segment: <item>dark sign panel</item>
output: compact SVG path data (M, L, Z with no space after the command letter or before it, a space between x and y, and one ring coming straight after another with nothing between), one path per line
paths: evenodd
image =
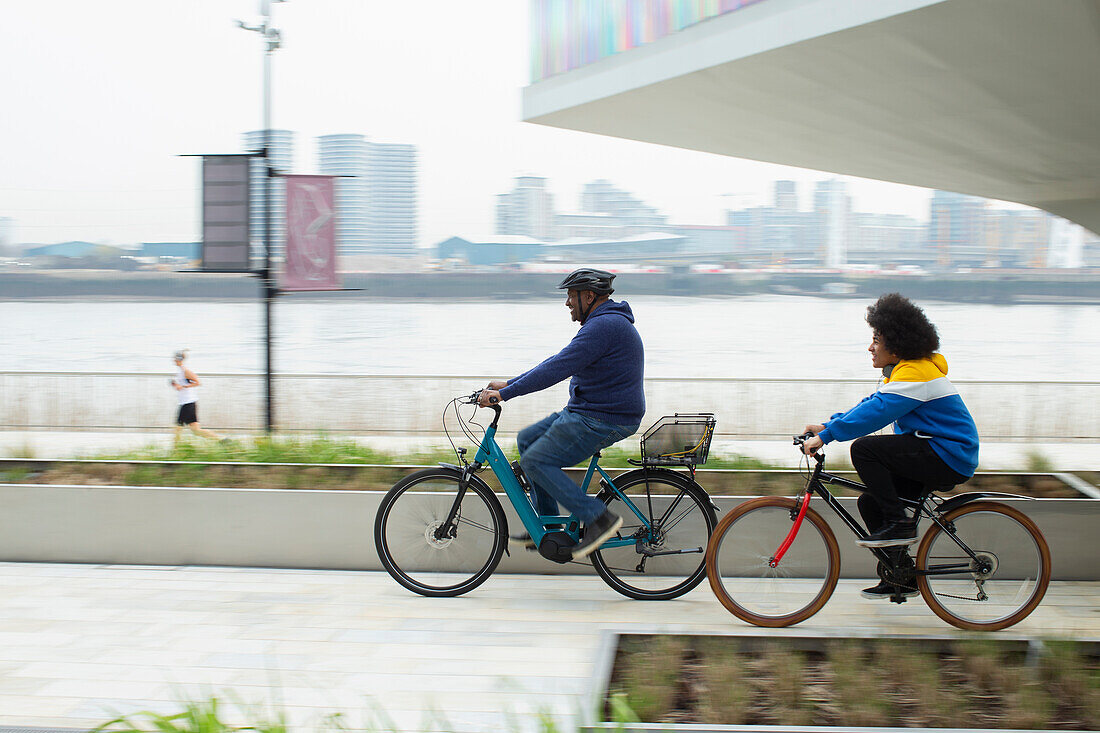
M251 270L250 253L250 155L203 155L203 224L202 267L203 271L246 272Z

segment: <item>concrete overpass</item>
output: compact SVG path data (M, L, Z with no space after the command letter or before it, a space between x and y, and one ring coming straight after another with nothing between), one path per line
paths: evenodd
M536 81L523 91L523 118L529 122L690 149L1005 200L1039 207L1100 233L1100 0L762 0L704 20L649 42Z

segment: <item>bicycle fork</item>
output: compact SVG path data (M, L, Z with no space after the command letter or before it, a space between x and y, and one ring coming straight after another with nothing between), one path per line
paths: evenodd
M471 477L481 466L475 462L474 464L465 464L460 475L458 491L445 520L434 530L433 534L436 540L452 539L457 536L457 516Z
M769 567L776 568L783 557L794 541L803 521L807 511L812 492L808 491L797 502L795 507L791 511L793 523L786 537L768 562Z

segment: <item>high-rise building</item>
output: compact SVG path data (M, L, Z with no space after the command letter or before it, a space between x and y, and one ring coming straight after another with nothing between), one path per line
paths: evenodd
M0 256L10 255L14 254L15 222L14 218L0 216Z
M853 212L849 219L846 250L848 263L905 265L926 266L934 263L935 257L926 246L927 225L907 215L859 212Z
M368 224L369 187L367 163L369 144L365 136L357 134L333 134L317 137L318 167L321 174L338 176L334 183L336 218L337 252L343 255L367 254L370 250L370 232Z
M985 199L957 193L937 190L933 194L930 206L930 218L927 243L936 253L936 264L940 267L952 267L956 266L979 267L986 263Z
M1048 247L1052 216L1046 212L1038 210L1017 209L992 212L995 231L991 238L994 246L986 256L992 263L1006 268L1045 267L1048 259Z
M1046 266L1052 268L1080 268L1084 266L1084 245L1087 231L1081 226L1060 217L1052 217L1050 228L1050 243Z
M618 225L622 227L621 236L628 236L662 230L667 227L667 217L659 213L657 209L644 203L629 193L620 189L605 179L586 183L582 191L581 204L582 212L607 214L615 218Z
M523 176L515 178L515 186L511 192L497 195L497 212L496 235L527 236L542 241L547 241L555 238L553 231L554 215L552 196L546 188L546 179L534 176Z
M768 251L772 252L775 259L780 261L809 263L818 259L816 252L809 252L806 243L806 223L809 216L799 210L796 186L794 181L776 181L774 188L775 201L773 207L762 209L763 221L763 244Z
M775 203L775 207L778 212L789 213L798 212L798 200L796 182L789 180L779 180L774 183Z
M250 233L253 256L262 258L265 229L264 203L267 187L267 179L264 160L256 157L252 162L251 185L251 220ZM272 257L277 258L282 256L285 240L285 187L279 179L273 179L270 188L272 194L271 225ZM270 133L270 146L269 155L271 163L276 172L286 174L291 173L293 168L293 131L272 129ZM262 150L268 140L263 129L243 133L243 143L246 151L255 152Z
M368 200L366 220L367 226L367 245L372 253L411 255L416 253L418 221L417 192L417 148L410 144L371 143L367 147L366 171Z
M847 265L848 255L849 228L851 211L850 199L845 182L840 179L832 179L817 182L815 186L813 223L816 229L814 238L823 255L822 260L826 267L839 268ZM777 186L777 208L781 208L780 203L779 184L792 182L778 181Z

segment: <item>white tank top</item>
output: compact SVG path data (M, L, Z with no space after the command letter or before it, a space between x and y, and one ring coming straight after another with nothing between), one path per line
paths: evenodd
M177 391L179 403L181 405L192 403L197 401L196 387L186 387ZM188 383L184 369L180 367L174 380L177 385L187 385Z

